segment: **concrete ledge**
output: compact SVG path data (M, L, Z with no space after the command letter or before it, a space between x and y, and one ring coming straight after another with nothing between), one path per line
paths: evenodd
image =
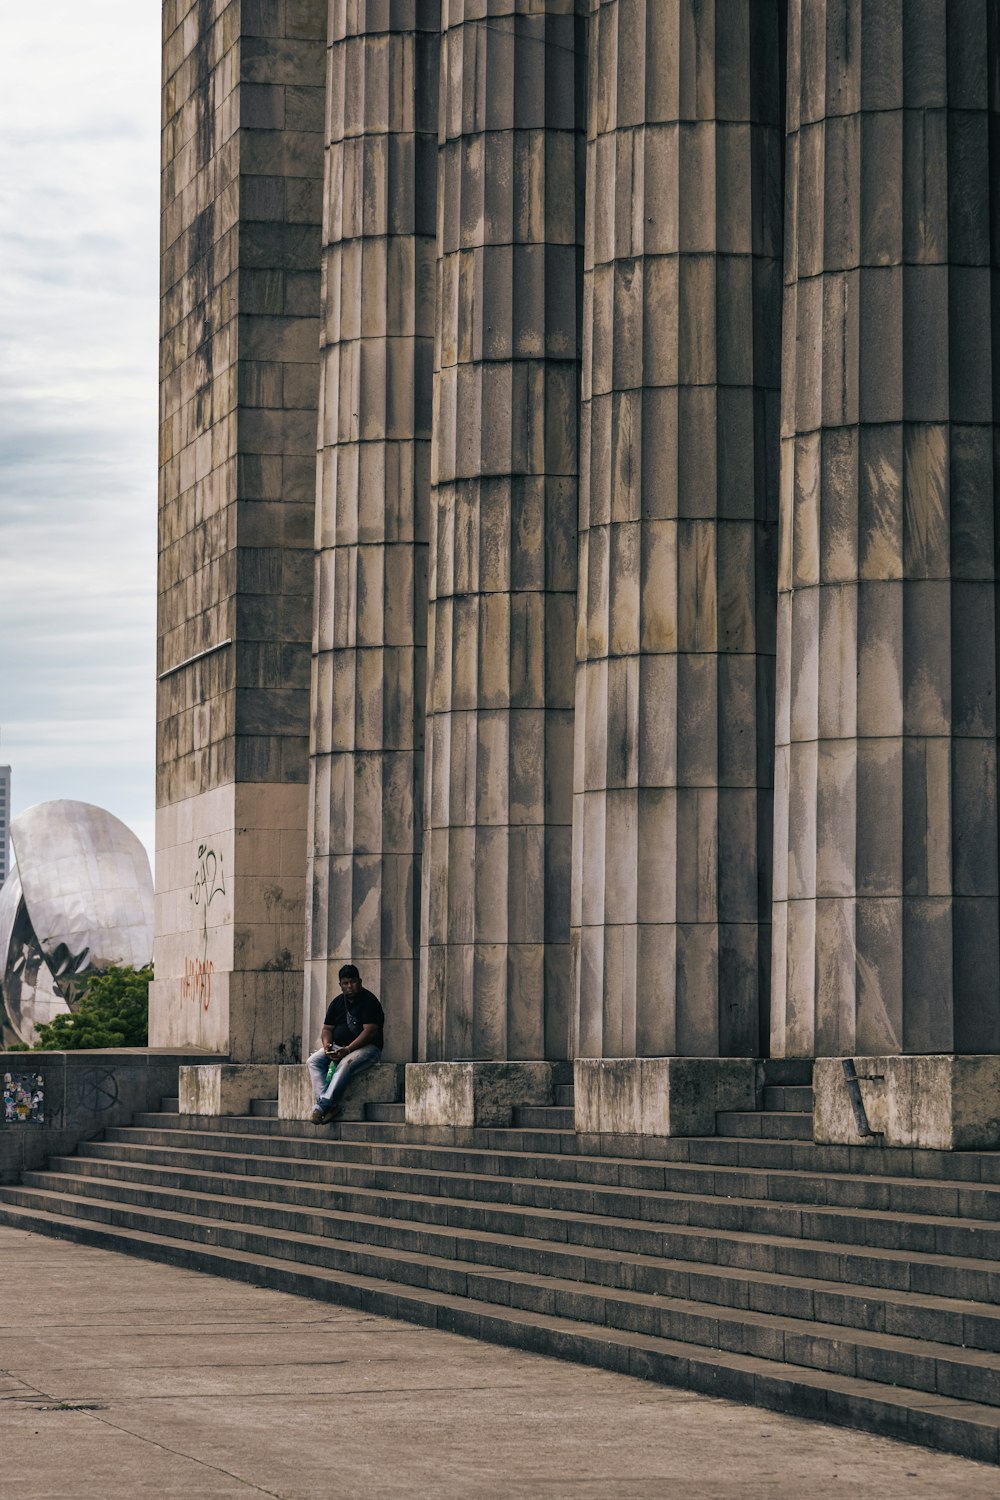
M756 1059L662 1057L613 1059L577 1059L574 1065L575 1129L580 1133L667 1136L715 1135L718 1110L753 1110L756 1106Z
M399 1063L381 1062L354 1077L344 1096L342 1120L364 1119L364 1106L368 1103L399 1103L403 1098L404 1065ZM305 1063L297 1065L286 1065L278 1068L278 1118L284 1120L308 1120L315 1105L312 1083Z
M424 1126L486 1127L509 1127L512 1121L513 1108L520 1105L553 1104L557 1064L539 1061L513 1062L463 1062L410 1063L406 1065L405 1086L406 1123Z
M277 1092L278 1064L248 1064L217 1063L207 1065L181 1066L178 1077L179 1113L214 1116L249 1114L251 1100L255 1098L273 1098Z
M17 1182L22 1172L42 1167L50 1155L66 1155L107 1127L130 1124L134 1114L159 1109L161 1098L177 1094L179 1067L195 1058L208 1059L214 1054L189 1049L83 1049L64 1052L0 1052L0 1073L41 1075L43 1080L43 1121L0 1122L0 1182Z
M874 1135L865 1137L860 1133L845 1080L841 1058L816 1058L814 1066L814 1138L816 1143L920 1148L935 1150L990 1149L1000 1146L1000 1055L940 1055L855 1057L854 1062L865 1112Z

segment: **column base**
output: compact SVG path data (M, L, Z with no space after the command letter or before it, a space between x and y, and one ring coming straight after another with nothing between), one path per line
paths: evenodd
M439 1062L406 1064L405 1084L406 1122L410 1124L469 1128L476 1126L505 1128L511 1126L514 1107L521 1105L552 1105L558 1064L541 1061L519 1062L485 1062Z
M278 1064L221 1064L181 1066L178 1077L179 1113L184 1114L209 1115L241 1115L249 1113L251 1099L273 1097L277 1088Z
M814 1066L814 1139L819 1143L905 1147L938 1150L991 1149L1000 1146L1000 1055L937 1055L854 1057L860 1093L871 1134L864 1136L857 1121L843 1070L843 1058L816 1058Z
M347 1089L339 1118L347 1120L363 1120L365 1103L398 1103L402 1099L403 1079L403 1064L381 1062L357 1075ZM278 1067L278 1118L284 1120L308 1120L315 1106L312 1082L307 1066L303 1063Z
M758 1065L756 1059L726 1058L656 1057L652 1058L577 1059L574 1065L575 1129L582 1133L669 1136L715 1135L717 1111L752 1110L756 1107Z

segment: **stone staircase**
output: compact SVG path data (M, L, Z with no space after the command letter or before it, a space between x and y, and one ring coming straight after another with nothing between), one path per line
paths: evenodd
M553 1107L519 1109L510 1129L451 1130L407 1127L401 1105L368 1105L366 1120L322 1128L276 1118L275 1101L255 1101L246 1117L178 1116L175 1101L95 1140L0 1192L0 1222L224 1275L771 1408L878 1432L988 1461L1000 1459L1000 1152L947 1153L818 1146L811 1141L809 1081L770 1065L761 1111L720 1115L716 1137L665 1140L577 1135L573 1130L572 1089L562 1088Z

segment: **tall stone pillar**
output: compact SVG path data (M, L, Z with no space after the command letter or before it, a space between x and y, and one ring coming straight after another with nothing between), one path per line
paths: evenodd
M413 1058L416 1010L426 629L426 578L434 326L439 20L436 0L415 6L333 6L328 65L322 374L317 534L308 953L305 1028L310 1039L317 1036L340 964L353 960L387 1009L386 1057Z
M756 1056L769 953L773 654L781 298L782 46L779 0L594 0L589 51L579 604L577 646L572 907L578 1056L599 1058Z
M239 1062L274 1061L297 1054L301 1033L315 448L318 377L319 275L325 4L318 0L283 6L219 0L165 0L164 15L161 417L155 972L150 1005L150 1044L215 1048Z
M777 1055L990 1052L1000 1051L1000 931L998 927L995 506L996 320L991 282L996 275L997 12L995 4L826 4L792 0L789 25L788 182L776 764L773 1049Z
M578 62L580 27L572 0L545 5L517 0L497 15L450 0L442 8L436 355L429 592L427 751L421 946L420 1056L427 1059L536 1059L568 1056L570 803L578 388Z

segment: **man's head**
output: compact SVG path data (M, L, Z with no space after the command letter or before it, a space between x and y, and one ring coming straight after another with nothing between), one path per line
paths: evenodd
M352 964L345 964L339 971L339 980L341 989L346 997L352 998L358 995L362 988L360 974L358 968Z

